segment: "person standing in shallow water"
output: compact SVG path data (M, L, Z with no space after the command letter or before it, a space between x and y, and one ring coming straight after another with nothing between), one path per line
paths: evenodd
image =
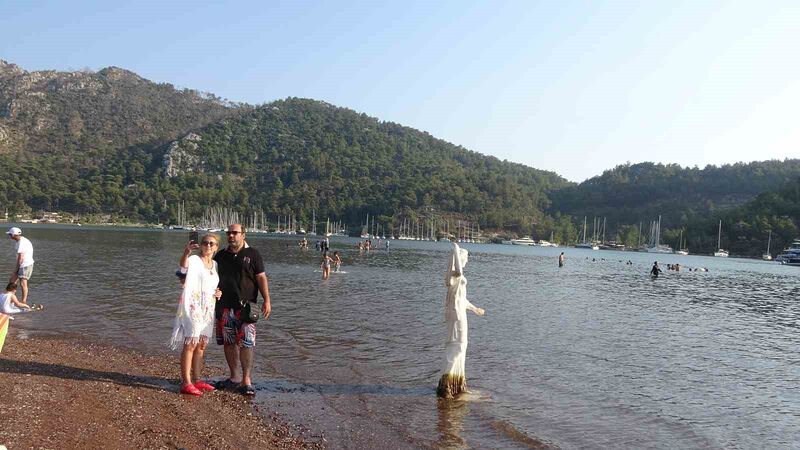
M655 261L653 266L650 272L651 277L654 278L658 278L659 274L663 271L659 268L657 261Z
M322 257L321 266L320 266L322 273L322 280L328 279L330 272L332 261L333 261L327 252L323 252Z
M255 308L259 292L264 300L261 310L264 318L268 318L271 312L271 300L263 261L259 252L246 243L244 226L238 224L231 224L226 232L228 247L218 252L214 258L218 265L222 297L216 304L215 316L216 320L215 331L217 344L224 346L225 357L230 371L230 377L217 383L216 389L235 389L243 395L256 395L250 376L253 368L254 356L254 348L256 344L256 324L243 321L241 314L243 302L250 302Z
M445 284L447 291L445 302L445 316L447 333L445 348L445 359L443 371L437 389L437 396L445 398L451 398L466 390L465 365L465 360L468 341L468 327L466 311L469 310L480 316L484 315L484 310L473 305L466 297L466 289L467 281L463 274L463 269L468 260L468 251L453 243L453 249L445 276Z
M21 303L27 303L28 291L28 281L32 275L34 266L33 253L33 247L30 240L22 236L22 229L15 227L10 227L6 233L15 243L16 263L14 271L9 279L9 283L15 283L18 281L22 292Z
M558 258L558 265L559 267L563 267L565 263L565 253L563 252L562 251Z

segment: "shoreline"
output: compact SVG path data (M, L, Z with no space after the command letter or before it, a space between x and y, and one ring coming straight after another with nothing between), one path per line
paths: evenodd
M251 399L235 393L214 391L199 398L179 394L179 361L177 355L169 354L144 355L131 349L69 337L31 336L11 328L0 356L0 384L3 394L0 398L0 408L3 412L3 425L0 429L0 444L10 448L80 448L95 449L162 448L205 448L314 449L323 448L320 443L305 441L298 436L294 425L262 414ZM207 367L203 378L222 378L224 373L220 367Z

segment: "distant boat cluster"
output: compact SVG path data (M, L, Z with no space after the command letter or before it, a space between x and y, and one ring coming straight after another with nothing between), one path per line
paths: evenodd
M689 255L686 238L681 229L678 241L678 248L674 249L669 245L661 243L660 239L661 229L661 216L651 222L647 244L641 244L642 231L640 222L639 231L640 243L635 247L631 247L612 241L605 241L605 218L601 221L595 217L591 241L587 239L587 220L584 216L582 241L575 244L573 248L579 248L595 250L607 250L634 251L661 254ZM800 240L795 240L790 247L776 257L775 261L782 264L800 266ZM721 219L718 225L718 235L717 250L710 254L715 257L728 258L729 254L728 250L723 249L721 245ZM770 249L772 232L770 231L766 251L761 258L766 261L773 261ZM503 241L503 243L512 243L512 241ZM533 242L530 238L526 238L529 242Z
M420 219L404 218L397 226L386 228L375 220L375 216L367 214L360 235L362 239L429 241L434 242L486 243L479 226L463 220L452 221L432 218ZM188 229L215 232L224 231L229 223L244 223L249 233L281 235L297 235L318 236L316 211L312 211L312 222L308 231L299 225L294 214L277 215L276 226L271 228L267 225L266 218L262 212L254 212L243 221L237 212L226 208L208 207L196 225L188 225L184 204L179 204L177 210L178 225L169 225L169 229ZM656 220L652 220L645 244L642 240L642 223L639 224L639 242L635 248L618 242L605 240L606 219L594 218L591 238L587 239L587 218L584 219L581 242L575 243L574 248L601 250L634 251L661 254L689 255L686 237L681 229L676 249L661 242L661 216ZM789 247L775 257L775 261L785 265L800 266L800 240L795 240ZM549 247L559 247L551 233L550 240L535 240L530 236L514 239L505 239L500 242L507 245ZM325 221L325 229L322 235L326 237L337 236L346 237L351 236L342 221L331 221L328 217ZM715 257L728 258L730 253L721 246L722 220L719 220L717 250L711 254ZM770 249L772 234L770 230L766 251L761 258L766 261L773 261Z
M559 247L559 245L555 243L545 240L534 240L529 237L524 237L519 239L505 240L502 241L503 244L512 245L530 246L551 247Z
M277 225L273 228L268 226L265 215L261 211L254 212L243 221L238 212L227 208L211 207L206 208L201 219L194 224L186 217L185 206L182 202L177 207L177 223L164 228L175 230L188 229L215 232L224 231L229 223L243 223L249 234L299 235L316 236L320 234L326 237L336 236L349 237L350 233L342 221L333 221L325 219L325 233L318 233L316 210L312 211L312 221L308 231L299 224L294 214L280 215L276 218ZM360 235L361 239L390 239L422 241L438 241L468 243L482 243L486 240L481 236L480 227L466 221L460 220L454 221L452 229L450 220L425 219L415 220L405 217L398 226L387 229L382 224L376 223L375 216L367 215Z

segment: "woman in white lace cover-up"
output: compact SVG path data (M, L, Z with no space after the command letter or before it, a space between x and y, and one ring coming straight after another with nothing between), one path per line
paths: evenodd
M453 243L453 249L445 276L445 284L447 291L445 302L445 314L447 334L446 340L444 369L437 388L437 395L446 398L451 398L466 390L465 367L465 361L468 339L468 327L466 311L469 310L480 316L484 315L484 310L473 305L467 300L466 293L467 281L463 274L463 269L468 259L468 251Z
M209 391L214 389L211 385L201 380L204 352L213 330L215 303L222 293L217 289L219 278L216 262L212 259L219 246L219 238L213 234L205 234L199 243L191 241L187 244L180 260L181 271L186 273L181 296L176 315L172 336L170 343L172 348L176 349L182 346L181 359L181 393L198 396L202 396L202 391ZM192 250L200 248L200 255L191 255Z

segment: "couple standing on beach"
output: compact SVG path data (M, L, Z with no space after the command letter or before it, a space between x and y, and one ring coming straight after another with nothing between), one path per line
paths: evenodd
M204 392L216 389L234 389L245 395L255 395L251 378L256 338L255 321L247 317L246 310L256 310L259 291L264 300L261 310L263 317L268 318L272 310L267 279L261 254L245 242L245 228L240 224L231 224L226 232L228 246L219 251L219 239L216 234L205 234L199 242L189 241L180 259L180 273L185 275L182 294L175 322L171 343L175 349L182 344L181 363L182 393L199 396ZM223 344L225 356L230 372L229 378L212 386L200 379L204 353L213 328L218 346ZM193 251L200 248L200 255L192 255Z

